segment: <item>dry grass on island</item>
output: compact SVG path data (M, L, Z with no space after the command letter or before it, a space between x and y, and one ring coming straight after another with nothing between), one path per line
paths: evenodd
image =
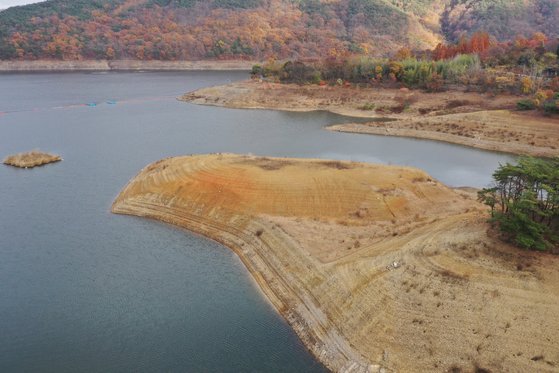
M147 217L175 224L221 242L236 252L267 296L292 326L309 349L333 371L356 372L416 372L439 371L472 372L478 369L494 372L556 372L559 367L559 266L559 258L520 251L500 243L487 233L486 208L477 202L471 192L447 188L418 169L332 161L264 158L216 154L165 159L143 169L124 189L113 204L113 212Z
M6 157L3 162L4 164L16 167L23 168L32 168L45 165L51 163L58 162L62 160L60 156L52 154L41 152L37 150L28 152L20 153Z
M328 129L337 131L420 138L449 142L489 150L537 156L559 156L559 119L514 111L519 96L505 94L496 96L473 92L455 91L432 93L415 90L383 88L334 87L314 85L278 84L253 80L202 89L184 95L181 99L193 103L236 108L251 108L302 111L324 110L343 115L367 118L389 118L397 121L389 121L339 125Z

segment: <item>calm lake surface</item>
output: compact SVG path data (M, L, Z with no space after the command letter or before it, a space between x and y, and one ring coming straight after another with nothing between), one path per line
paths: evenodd
M0 157L37 148L63 155L63 162L27 171L0 165L0 372L41 371L46 372L143 372L309 372L325 370L305 349L289 327L264 298L237 257L225 247L177 228L147 220L109 214L110 205L121 189L143 166L165 157L195 153L231 152L273 156L326 158L418 166L450 186L486 186L499 162L511 160L510 156L430 141L335 133L322 130L323 126L352 120L323 112L307 113L236 110L191 105L176 101L176 97L190 90L247 78L246 72L165 72L153 73L0 74Z

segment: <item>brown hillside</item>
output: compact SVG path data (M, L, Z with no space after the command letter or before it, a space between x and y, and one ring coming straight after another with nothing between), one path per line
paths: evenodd
M551 39L559 35L559 4L553 0L292 0L51 0L0 11L0 59L34 60L39 59L72 60L88 59L185 60L216 59L256 60L335 57L349 53L376 55L390 54L404 46L414 49L431 48L443 40L456 41L460 36L482 30L488 31L500 40L509 40L519 35L527 36L537 32L545 32Z

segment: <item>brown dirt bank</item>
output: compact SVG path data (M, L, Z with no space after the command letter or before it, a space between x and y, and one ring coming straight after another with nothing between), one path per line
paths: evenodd
M246 71L250 70L254 62L244 61L149 61L127 60L93 60L71 61L41 60L35 61L0 61L0 72L48 71L85 71L90 70L94 71L129 70L179 70L237 70Z
M489 150L544 157L554 157L559 156L559 118L543 118L539 116L519 114L504 110L494 110L426 117L418 117L388 122L379 122L343 124L328 127L329 130L344 132L420 138L443 141Z
M505 95L494 97L473 92L454 91L438 93L382 88L324 87L314 85L304 86L253 81L245 81L222 86L201 89L182 96L182 100L195 103L236 108L262 108L295 111L325 110L340 114L361 117L398 119L391 122L375 122L368 124L351 124L332 127L330 129L339 131L431 139L491 150L540 156L559 156L559 119L540 116L522 114L510 111L515 105L519 98L515 96ZM362 110L367 107L372 110Z
M281 84L249 80L221 86L205 88L184 95L181 99L189 102L235 108L253 108L274 109L290 111L304 111L325 110L344 115L369 118L395 118L399 119L410 118L420 115L438 115L451 113L501 109L514 107L518 97L514 96L504 96L492 97L472 92L464 92L458 91L438 93L428 93L417 91L383 88L331 87L327 86L311 85ZM369 110L359 109L368 104L373 104L375 109Z
M522 252L496 242L487 233L484 210L467 191L449 189L418 169L332 161L265 158L219 154L165 159L146 167L124 189L113 204L113 212L148 217L178 225L224 243L238 254L265 293L315 355L334 371L363 372L389 371L410 372L437 371L459 368L466 372L478 367L496 372L559 371L559 355L559 258Z
M38 151L32 151L30 152L17 154L6 157L3 162L4 164L16 167L23 168L31 168L44 165L51 163L57 162L63 160L60 156L42 152Z

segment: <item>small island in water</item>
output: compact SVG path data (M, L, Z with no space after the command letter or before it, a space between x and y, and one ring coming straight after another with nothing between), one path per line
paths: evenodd
M32 168L45 165L51 163L62 161L62 159L60 156L35 150L33 151L15 154L9 156L4 159L3 163L12 166L22 168Z
M226 154L215 154L168 158L149 165L130 181L111 206L114 213L148 217L186 228L222 243L237 253L264 293L295 330L310 351L333 372L518 371L553 371L558 367L559 323L559 262L556 256L541 256L517 249L496 239L487 228L487 207L477 201L475 191L466 188L452 189L435 180L423 171L413 168L311 159L271 158Z

